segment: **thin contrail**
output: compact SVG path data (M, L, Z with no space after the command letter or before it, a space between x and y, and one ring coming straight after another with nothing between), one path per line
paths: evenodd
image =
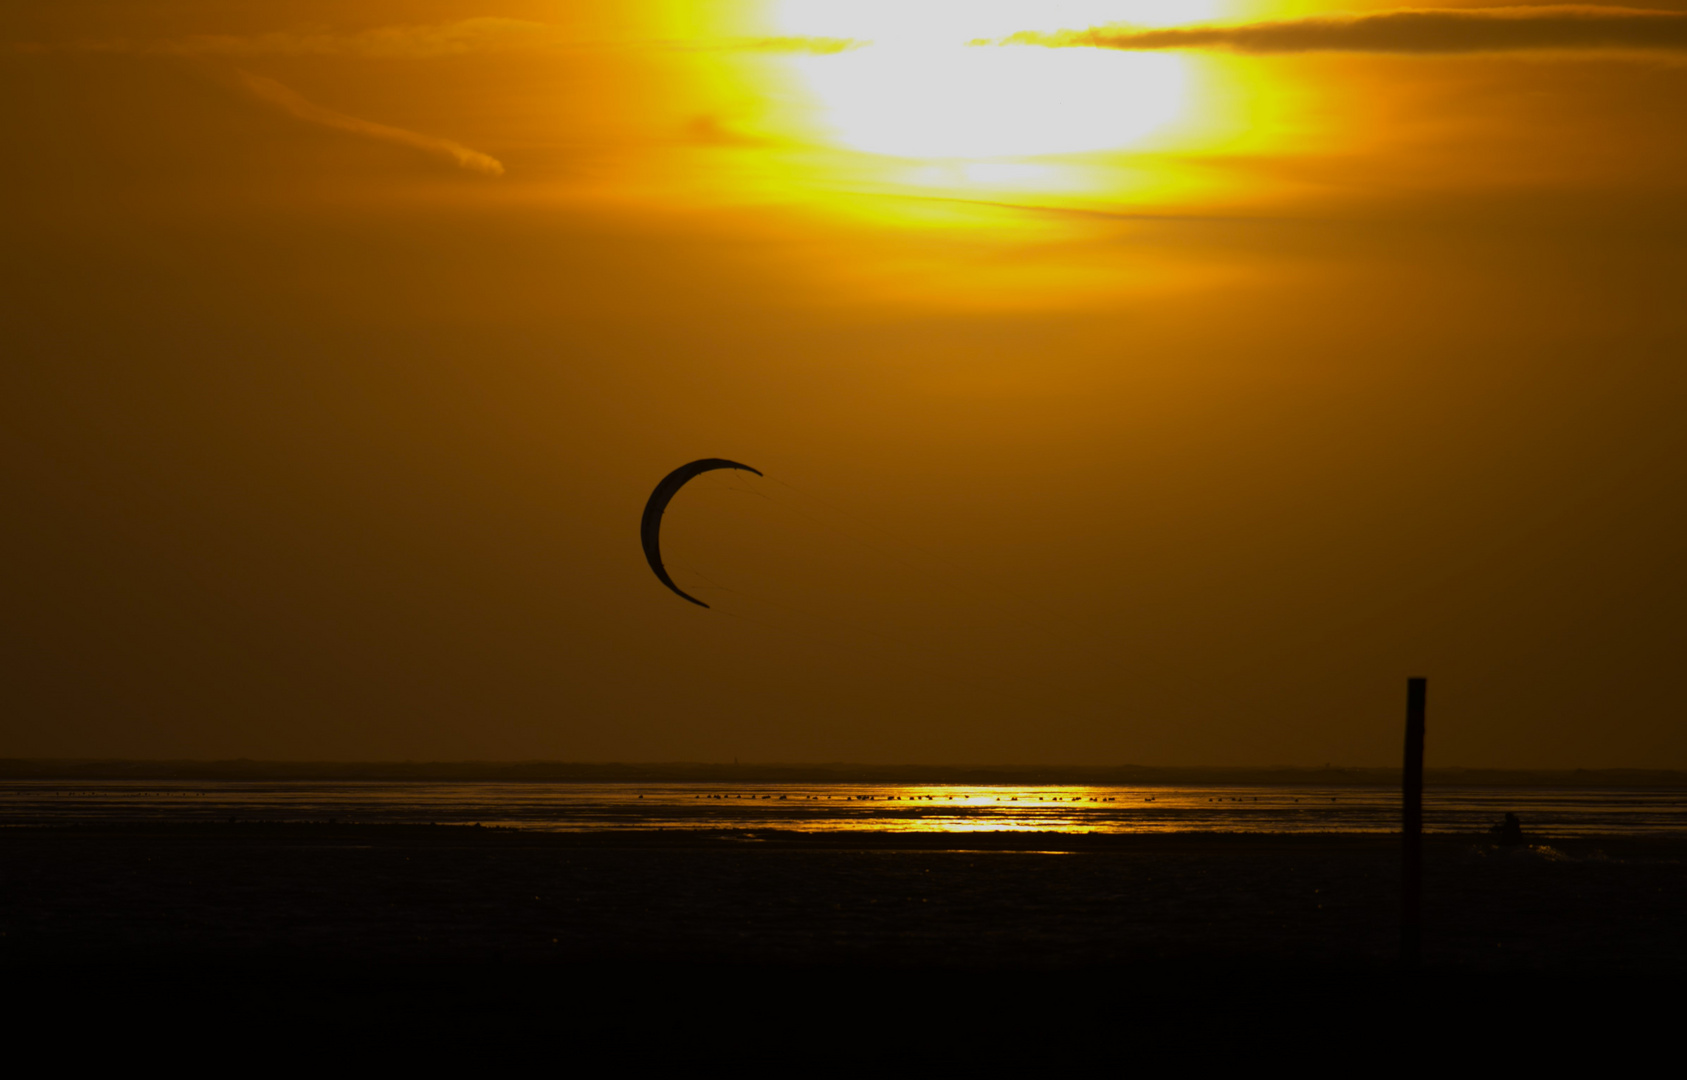
M245 71L237 71L245 88L258 98L301 120L374 139L411 147L449 158L463 169L500 177L505 171L504 165L495 158L450 140L377 123L334 111L313 103L277 81Z

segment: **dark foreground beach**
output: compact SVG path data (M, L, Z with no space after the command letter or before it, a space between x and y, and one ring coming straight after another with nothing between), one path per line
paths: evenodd
M30 1006L46 1022L72 1014L143 1026L186 1016L316 1036L424 1029L432 1036L560 1037L638 1031L640 1047L712 1046L751 1055L824 1036L840 1055L882 1045L956 1054L983 1039L1022 1049L1042 1038L1138 1040L1142 1051L1179 1042L1191 1053L1274 1040L1341 1040L1398 1030L1402 1007L1424 1019L1419 1043L1563 1015L1618 1010L1628 1024L1673 1002L1687 956L1687 839L1589 838L1502 849L1483 837L1431 836L1426 849L1425 969L1414 976L1397 969L1398 840L1381 836L938 834L730 832L543 833L454 826L222 823L16 827L0 830L0 954L12 984L38 987Z

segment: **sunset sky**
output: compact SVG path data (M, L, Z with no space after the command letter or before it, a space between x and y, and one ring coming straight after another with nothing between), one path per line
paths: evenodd
M1408 8L1219 0L721 0L58 0L7 4L0 16L0 293L5 663L0 756L1382 765L1398 761L1406 676L1428 676L1430 765L1687 768L1687 7ZM635 536L645 496L677 464L716 455L765 472L700 477L669 509L664 544L676 582L714 607L689 606L652 578Z

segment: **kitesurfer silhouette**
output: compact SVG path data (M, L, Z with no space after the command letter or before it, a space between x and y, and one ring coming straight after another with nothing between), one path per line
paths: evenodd
M669 503L682 487L693 478L705 472L721 469L732 469L746 471L762 476L761 472L747 465L721 458L707 458L691 462L674 470L659 482L646 504L641 523L641 543L649 565L659 580L677 595L699 606L710 608L708 604L686 593L675 584L664 567L660 549L660 529L663 515Z

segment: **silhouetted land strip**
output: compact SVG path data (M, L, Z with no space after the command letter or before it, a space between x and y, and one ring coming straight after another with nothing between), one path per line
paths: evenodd
M627 1052L808 1061L887 1054L879 1063L1013 1057L1044 1066L1079 1047L1128 1045L1136 1062L1166 1051L1184 1065L1215 1053L1376 1042L1404 984L1397 969L1398 838L1368 835L702 832L548 833L463 826L133 822L0 829L0 975L33 991L10 1017L36 1034L55 1021L146 1040L180 1028L286 1033L288 1046L339 1035L402 1034L382 1054L433 1053L456 1037L480 1055L520 1040L559 1052L612 1037ZM1599 838L1503 849L1486 837L1428 836L1425 848L1424 986L1412 1007L1435 1011L1421 1045L1490 1036L1513 1013L1536 1029L1559 1018L1597 1030L1597 1010L1622 1008L1629 1024L1687 959L1680 899L1687 890L1687 839Z
M0 900L0 955L229 957L278 954L395 960L660 961L1032 969L1181 961L1297 968L1385 968L1392 963L1397 938L1398 840L1387 836L958 834L740 832L540 833L471 827L247 823L0 829L7 888ZM1687 961L1687 929L1678 915L1687 888L1687 840L1613 838L1557 843L1552 850L1499 848L1485 838L1431 836L1425 841L1425 964L1465 970L1672 969Z
M597 783L868 783L1049 785L1235 785L1399 787L1399 768L1067 766L984 766L820 764L594 763L540 762L302 762L235 760L0 759L0 780L314 781L411 781ZM1514 770L1434 767L1424 771L1429 786L1640 788L1687 788L1687 771L1646 769Z

